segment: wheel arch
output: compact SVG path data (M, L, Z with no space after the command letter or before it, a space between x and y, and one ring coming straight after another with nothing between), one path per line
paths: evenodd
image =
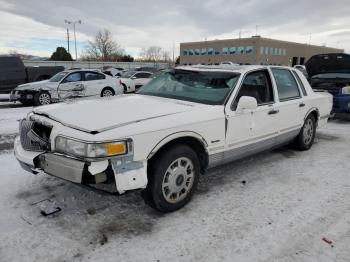
M307 117L311 114L315 117L316 123L317 126L320 115L319 110L315 107L314 107L310 109L306 114L304 118L304 122L305 121Z
M111 87L109 86L105 86L101 91L100 97L101 96L102 98L102 95L104 91L104 90L108 89L112 91L114 95L116 94L115 90Z
M148 162L152 162L160 154L169 148L175 145L182 144L186 145L192 148L196 153L199 159L201 166L201 170L202 172L207 168L209 159L207 148L208 145L205 139L199 134L195 132L189 131L185 131L183 132L179 132L171 134L164 138L152 149L147 158Z

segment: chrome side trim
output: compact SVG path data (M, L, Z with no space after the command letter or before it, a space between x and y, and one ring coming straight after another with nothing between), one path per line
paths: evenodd
M302 127L301 125L296 125L289 127L281 130L280 132L285 133L283 132L288 131L293 130L298 128L298 129Z
M272 133L271 133L257 137L249 139L248 139L241 141L235 143L229 144L229 147L231 147L247 143L248 142L250 142L262 139L267 138L271 136L279 134L277 133L279 132L274 132Z
M299 128L291 131L284 133L278 136L273 137L260 141L243 146L231 149L227 151L213 154L209 156L209 161L208 168L212 168L226 163L244 158L266 150L272 149L281 145L285 144L295 138L299 133ZM264 137L266 136L261 136Z
M210 152L215 151L221 150L224 149L224 146L217 146L219 147L214 147L209 149Z

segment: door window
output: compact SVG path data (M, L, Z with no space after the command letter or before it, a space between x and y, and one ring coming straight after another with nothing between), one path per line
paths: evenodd
M257 71L250 73L246 76L236 97L233 105L234 111L237 106L239 99L243 96L247 96L254 97L257 101L258 105L261 105L273 103L274 101L273 91L271 81L269 74L267 70L260 70L262 71Z
M290 70L273 68L274 69L271 69L275 79L277 87L280 102L281 101L282 101L300 98L300 92L297 83Z
M75 72L77 73L72 73L65 78L64 83L70 82L74 82L81 81L81 76L80 72Z
M85 81L91 81L105 79L105 76L101 74L93 72L85 72Z
M149 78L151 75L152 74L146 73L138 73L134 75L136 78Z

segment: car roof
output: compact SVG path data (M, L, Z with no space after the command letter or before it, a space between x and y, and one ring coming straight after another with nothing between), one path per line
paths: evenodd
M103 72L99 69L86 69L83 68L79 69L69 69L62 72L66 72L68 73L77 72L82 72L80 71L89 72L96 72L101 73Z
M231 72L244 73L250 71L261 69L274 68L289 69L293 69L293 68L286 66L265 65L230 65L224 64L226 65L203 65L183 66L179 66L174 69L177 69L195 71L224 71Z

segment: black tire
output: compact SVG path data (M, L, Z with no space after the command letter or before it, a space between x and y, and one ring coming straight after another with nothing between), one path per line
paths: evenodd
M302 129L301 129L299 134L294 141L294 146L299 150L303 151L308 150L311 148L315 138L316 132L316 120L314 116L315 115L310 114L305 120Z
M103 97L113 96L115 95L115 91L110 87L105 87L101 92L100 96ZM109 95L106 94L108 93Z
M37 93L34 96L34 105L37 106L46 105L51 103L51 98L50 94L46 91L41 91Z
M29 101L25 99L19 101L25 106L32 106L33 105L33 101L31 100Z
M200 170L200 163L197 154L189 147L185 145L176 145L161 153L157 158L152 161L149 171L148 177L149 181L146 189L142 193L145 203L159 211L164 212L171 212L180 209L189 202L196 189L199 180Z

